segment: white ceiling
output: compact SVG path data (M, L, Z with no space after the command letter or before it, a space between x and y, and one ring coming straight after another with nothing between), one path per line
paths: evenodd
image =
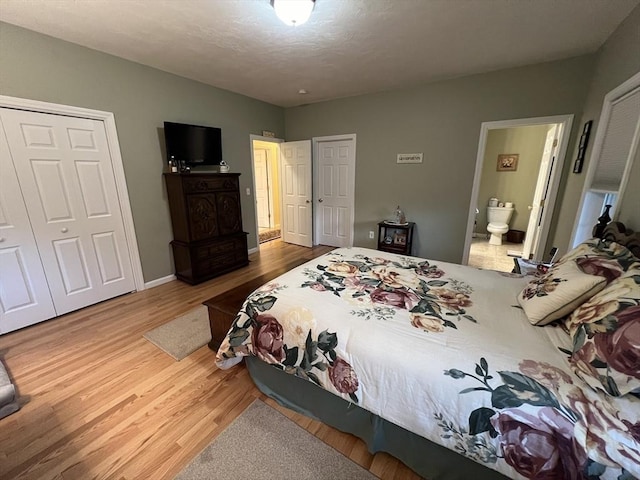
M299 27L285 26L276 16L268 0L0 0L0 20L284 107L422 84L436 80L571 57L596 51L640 0L318 0L309 22ZM305 89L310 93L300 96L299 89Z

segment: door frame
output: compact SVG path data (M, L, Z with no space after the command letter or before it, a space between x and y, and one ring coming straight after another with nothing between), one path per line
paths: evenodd
M562 124L562 137L560 141L556 163L549 186L549 194L545 203L546 211L543 218L543 223L540 236L539 245L545 245L547 240L555 206L558 188L562 174L570 136L574 114L516 119L498 121L482 122L472 190L462 260L463 266L468 264L470 249L472 238L481 178L487 139L489 130L549 124ZM541 248L537 248L533 260L541 260L543 252Z
M251 176L254 202L254 217L255 227L256 249L249 249L249 253L257 252L260 248L258 221L258 213L256 203L256 181L255 168L254 145L254 141L261 141L276 144L277 154L276 164L278 169L278 177L281 182L280 171L281 173L280 148L279 144L284 142L283 139L271 137L267 137L260 135L250 134L250 148L251 170ZM282 199L279 195L280 209L282 212ZM280 188L279 184L276 188Z
M319 144L323 142L338 141L345 140L353 142L353 162L350 166L350 172L351 181L349 187L350 194L349 199L349 205L351 214L349 236L349 246L353 246L355 231L355 183L357 135L354 133L350 134L345 134L317 137L312 137L312 160L313 206L313 224L314 228L313 241L314 245L319 245L318 238L320 230L320 218L315 207L315 203L318 199L319 185L318 158L319 160Z
M53 103L10 96L0 95L0 107L81 118L102 121L105 127L107 141L112 161L113 170L120 208L122 215L126 243L128 247L135 288L139 291L146 289L145 285L139 251L137 243L133 218L126 182L120 148L118 140L114 114L109 112Z

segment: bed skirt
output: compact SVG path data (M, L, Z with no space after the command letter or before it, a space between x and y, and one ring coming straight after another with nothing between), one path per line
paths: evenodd
M286 373L249 355L245 360L250 375L257 387L265 394L283 406L333 427L341 431L353 434L364 441L371 453L386 452L399 459L418 474L430 480L461 480L465 479L484 480L506 479L506 477L446 448L436 444L336 396L319 388L307 381Z

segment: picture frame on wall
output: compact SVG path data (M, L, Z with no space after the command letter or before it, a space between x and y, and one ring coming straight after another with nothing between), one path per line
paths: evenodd
M516 171L517 169L519 154L499 154L497 162L497 171Z

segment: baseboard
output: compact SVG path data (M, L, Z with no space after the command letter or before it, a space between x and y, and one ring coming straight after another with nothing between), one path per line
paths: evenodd
M248 250L248 254L250 255L259 251L259 248L257 247L253 248L252 248Z
M176 276L172 274L165 277L162 277L145 283L145 289L154 287L176 280Z

